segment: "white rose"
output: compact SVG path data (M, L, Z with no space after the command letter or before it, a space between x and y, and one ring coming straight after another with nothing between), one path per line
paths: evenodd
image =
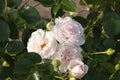
M77 45L83 45L85 41L84 38L84 32L82 27L81 24L74 20L69 17L64 17L66 18L57 18L55 21L56 25L55 23L53 30L55 38L61 43L66 42L64 41L69 41L69 42L74 44Z
M39 53L42 58L51 58L54 53L56 53L56 51L58 47L56 46L58 46L57 42L52 35L52 32L51 31L47 32L45 32L41 29L38 29L38 30L32 33L31 37L28 42L27 47L28 52L34 52Z
M60 71L64 73L65 72L67 71L68 67L70 61L76 59L81 59L82 61L82 55L79 53L83 50L81 48L72 44L68 43L65 43L61 45L58 50L57 54L54 55L53 59L56 60L56 59L60 61L61 63L59 67Z
M77 59L75 60L71 60L70 64L69 65L69 71L72 76L76 78L82 78L88 71L88 66L81 61L82 60Z

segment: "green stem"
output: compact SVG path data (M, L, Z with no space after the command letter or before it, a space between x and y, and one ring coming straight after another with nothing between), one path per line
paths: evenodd
M114 72L110 75L109 80L113 80L114 75L118 72L116 71Z
M87 4L85 0L81 0L85 5L86 7L87 5Z
M7 6L8 2L9 1L5 0L5 12L6 10L5 15L7 19L8 17L8 7Z
M58 77L62 79L60 80L65 80L62 75L59 69L60 68L57 68L57 72L60 77Z
M89 31L86 36L85 38L87 39L90 34L91 36L92 30L93 28L96 23L98 22L99 18L98 18L94 21L92 21L92 25L90 24L91 20L87 26L88 27L84 30L88 30Z

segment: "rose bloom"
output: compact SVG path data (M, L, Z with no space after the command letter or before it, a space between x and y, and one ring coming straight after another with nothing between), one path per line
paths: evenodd
M77 59L75 60L71 60L69 66L69 68L68 68L71 75L76 78L82 78L88 71L88 66L81 61L82 60Z
M66 42L64 41L69 41L69 42L74 44L77 45L83 45L85 41L84 38L84 33L83 28L81 24L74 20L69 17L64 17L66 18L57 18L55 21L56 24L54 25L53 30L55 38L61 43Z
M58 47L57 41L56 41L52 35L52 32L51 31L47 32L45 32L41 29L36 30L38 31L33 32L28 42L27 47L28 52L35 52L39 54L40 54L41 57L45 59L47 58L51 58L53 54L55 54Z
M81 54L79 53L83 50L81 48L72 44L68 43L65 43L60 46L58 51L57 54L54 55L53 60L59 60L61 63L59 67L60 71L64 73L65 72L68 70L68 66L70 61L76 59L81 59L82 60L83 59Z

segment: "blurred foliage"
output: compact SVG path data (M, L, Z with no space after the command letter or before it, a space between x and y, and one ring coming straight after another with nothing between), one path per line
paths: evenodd
M36 9L30 5L28 5L26 1L26 3L20 7L22 0L0 0L0 80L53 80L57 80L59 79L54 76L59 76L54 70L50 60L45 60L45 64L38 64L41 62L41 58L38 54L34 53L28 53L26 49L27 42L32 32L39 28L46 29L46 25L49 20L50 22L50 19L41 19L40 15ZM87 74L83 78L82 80L120 80L120 0L80 0L80 4L85 6L89 8L89 13L87 17L88 18L84 18L78 15L79 16L74 16L73 18L82 24L84 28L86 41L84 45L82 47L84 51L82 53L84 58L84 62L89 66L89 70ZM51 12L52 20L59 16L63 17L67 10L67 12L76 12L76 3L72 0L34 0L46 7L51 7Z

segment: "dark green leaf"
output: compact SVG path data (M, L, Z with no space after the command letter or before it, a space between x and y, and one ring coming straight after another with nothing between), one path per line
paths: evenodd
M96 26L95 25L92 31L94 36L94 37L99 38L101 37L101 28Z
M16 74L14 75L15 79L16 80L39 80L40 79L39 75L36 70L32 70L34 71L27 74Z
M107 73L113 73L114 71L114 65L111 65L113 64L106 62L102 62L104 63L100 63L100 67L103 69L101 70Z
M22 25L26 23L26 21L22 18L19 16L20 15L12 11L8 14L9 17L9 21L12 22L17 25Z
M9 22L10 34L10 38L13 39L18 39L19 37L19 33L17 27L13 22Z
M13 73L13 67L2 67L2 70L0 74L0 79L3 80L4 80L9 77L12 77Z
M110 61L110 56L106 55L96 55L94 60L99 63L108 61L109 59Z
M86 75L85 80L107 80L108 78L108 76L104 73L96 71L95 68L91 68L93 69L89 69L89 71ZM96 76L93 76L94 75Z
M23 0L8 0L8 6L11 7L19 7L22 1Z
M37 70L35 73L27 75L26 77L28 77L24 80L39 80L40 78L38 72L37 74Z
M106 32L110 37L117 35L119 32L120 34L120 26L119 21L120 23L120 18L117 14L113 12L108 12L110 13L106 13L103 17L103 23L104 29Z
M30 73L33 68L34 70L33 62L28 59L24 59L26 58L18 60L15 62L14 71L15 73L22 74L29 74Z
M120 76L119 78L120 75L120 72L117 72L114 76L112 80L120 80Z
M38 1L43 5L47 7L48 5L48 7L54 5L55 4L54 0L35 0Z
M35 63L40 63L42 59L41 60L41 56L37 53L32 52L30 53L24 54L24 57L34 62Z
M8 24L5 22L0 20L0 42L2 42L7 41L10 36L10 32Z
M24 48L24 46L22 42L18 41L12 41L14 42L10 42L7 47L7 52L11 54L17 54L23 50Z
M41 29L45 30L46 28L47 21L45 20L41 20L37 22L35 26L35 28L40 29Z
M77 21L84 27L87 25L87 20L85 18L78 16L72 18L75 19Z
M0 74L2 70L2 62L0 60Z
M107 48L115 48L117 44L117 43L114 39L108 38L110 39L105 39L103 43L103 45Z
M26 22L30 24L34 24L38 21L40 20L40 16L37 10L33 7L25 5L25 6L20 9L19 13L21 16L22 17L26 20Z
M0 14L3 10L5 5L5 0L0 0Z
M55 73L54 73L54 68L53 68L53 65L51 64L51 60L48 59L48 60L45 61L46 62L37 66L38 67L37 70L39 74L40 74L41 80L53 80ZM46 75L47 74L47 75ZM46 76L46 77L45 77Z
M25 47L27 47L27 44L29 37L30 39L31 33L35 31L34 29L25 29L22 36L22 42L23 42Z
M0 48L0 57L2 57L4 55L5 49L1 47Z
M88 14L87 19L90 20L96 20L99 14L98 12L90 12L92 13Z
M62 0L62 6L64 10L71 11L76 11L76 3L73 1L66 0Z

